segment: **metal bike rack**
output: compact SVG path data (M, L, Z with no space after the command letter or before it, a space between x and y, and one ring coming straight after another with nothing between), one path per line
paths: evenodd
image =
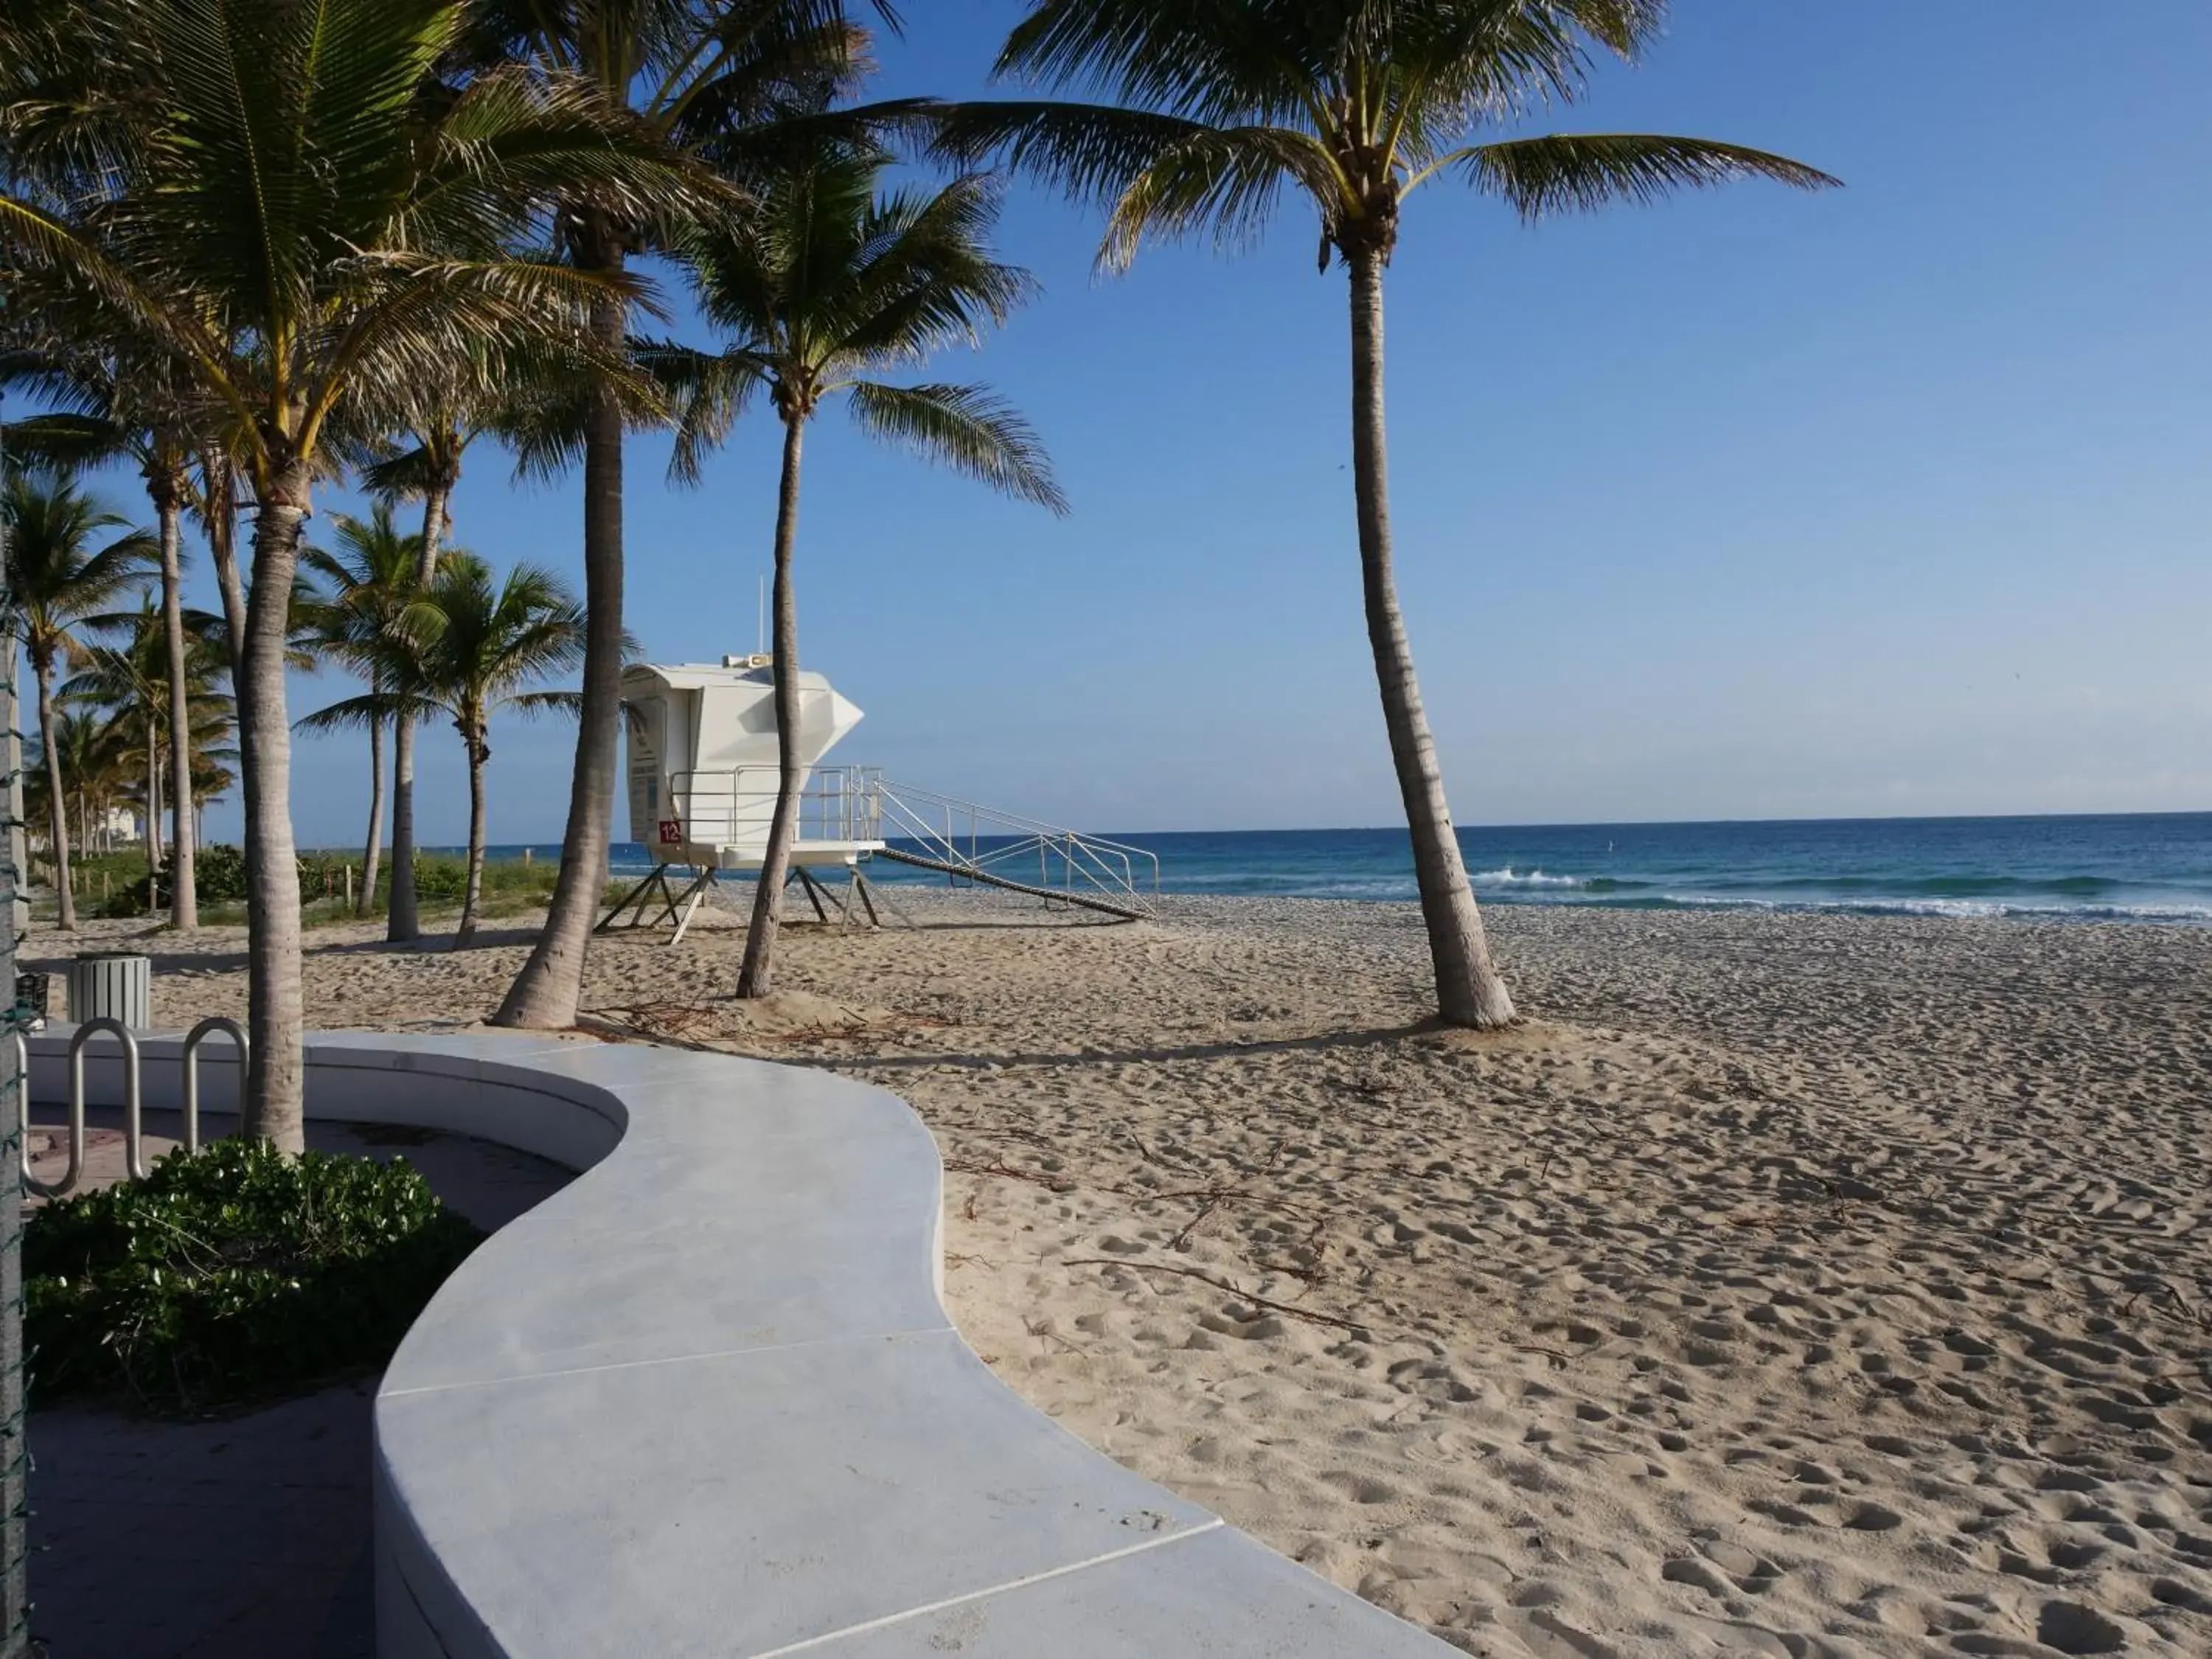
M202 1019L186 1036L181 1050L183 1146L187 1153L199 1151L198 1048L207 1036L219 1033L228 1036L236 1047L239 1098L242 1122L249 1050L247 1035L237 1022L225 1017L213 1016Z
M73 1094L68 1141L68 1165L59 1180L51 1183L41 1182L31 1175L27 1144L22 1161L22 1186L27 1192L44 1198L59 1198L73 1191L82 1177L85 1145L84 1103L81 1088ZM21 1121L27 1127L29 1113L28 1092L30 1069L27 1045L22 1032L12 1031L6 1033L15 1076Z
M71 1036L69 1049L70 1082L68 1132L68 1164L58 1181L41 1182L30 1173L27 1149L23 1162L22 1187L32 1194L50 1199L68 1196L83 1180L87 1146L84 1051L91 1039L104 1033L112 1034L122 1044L125 1074L124 1099L126 1178L143 1180L151 1173L144 1154L143 1124L142 1056L135 1033L115 1018L101 1017L81 1024ZM237 1022L217 1015L202 1020L186 1035L180 1054L182 1143L186 1152L198 1151L201 1145L198 1114L198 1048L210 1036L226 1035L236 1048L240 1103L242 1107L249 1050L248 1036ZM13 1066L24 1123L28 1124L30 1066L27 1042L21 1031L4 1032L6 1060Z
M141 1060L137 1038L129 1028L114 1018L103 1016L79 1024L70 1042L71 1136L73 1162L81 1162L85 1098L83 1050L91 1039L103 1032L112 1033L122 1042L125 1065L125 1127L126 1178L144 1180L151 1172L144 1162L143 1143Z

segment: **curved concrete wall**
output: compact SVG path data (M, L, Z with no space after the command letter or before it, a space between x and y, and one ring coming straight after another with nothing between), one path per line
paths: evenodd
M958 1337L940 1304L941 1165L927 1129L896 1097L818 1072L671 1049L502 1036L338 1035L309 1042L309 1115L452 1129L542 1154L589 1173L492 1237L443 1287L399 1347L376 1400L379 1653L382 1659L569 1659L630 1655L1038 1659L1440 1655L1451 1650L1096 1453L1005 1389ZM176 1103L175 1038L146 1041L148 1106ZM46 1102L66 1089L62 1032L35 1040L33 1089ZM204 1048L203 1102L216 1108L234 1098L234 1073L220 1039ZM122 1069L103 1041L87 1066L91 1099L117 1100Z

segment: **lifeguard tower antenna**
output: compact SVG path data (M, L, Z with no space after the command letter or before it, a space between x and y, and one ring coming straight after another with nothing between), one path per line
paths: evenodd
M825 898L849 921L856 902L872 923L879 920L862 866L875 858L943 873L956 884L984 884L1133 921L1149 916L1158 886L1158 858L1144 850L886 780L876 768L819 765L822 757L860 720L861 712L815 672L798 674L799 758L805 770L790 871L825 922ZM653 853L654 869L616 903L599 928L674 923L677 943L721 872L759 871L764 860L780 777L771 657L726 655L719 665L634 665L623 672L631 836ZM820 872L846 871L848 897L830 891ZM669 877L680 868L692 878L679 892Z

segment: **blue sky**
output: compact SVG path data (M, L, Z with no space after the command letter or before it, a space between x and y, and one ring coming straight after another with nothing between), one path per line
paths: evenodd
M1777 149L1843 176L1850 188L1814 198L1759 185L1534 228L1450 184L1414 196L1389 284L1391 461L1402 589L1456 815L1465 823L2212 808L2212 462L2211 106L2200 85L2212 24L2204 0L2130 0L2124 27L2085 27L2079 6L1870 0L1847 8L1684 0L1668 41L1541 125L1686 132ZM1076 510L1064 521L867 443L829 411L809 439L799 556L802 653L868 712L839 755L919 783L1097 830L1327 826L1399 822L1360 617L1347 460L1345 283L1316 276L1311 217L1293 202L1261 248L1231 260L1202 248L1148 252L1126 277L1093 281L1094 219L1017 185L1000 242L1048 290L979 356L939 372L993 382L1041 428ZM703 489L665 489L662 444L637 441L629 459L629 624L658 661L750 649L773 520L776 431L763 416L710 464ZM577 568L577 485L522 489L483 452L454 503L459 541L489 557ZM884 51L883 91L975 94L1015 0L931 0ZM571 738L551 726L495 733L493 840L557 837ZM355 839L368 800L363 744L319 738L296 749L295 815L304 843ZM422 767L425 840L459 841L466 811L458 742L434 732ZM327 678L295 685L301 713L341 693Z

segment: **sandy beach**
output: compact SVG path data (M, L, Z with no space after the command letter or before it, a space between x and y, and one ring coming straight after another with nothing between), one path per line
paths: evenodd
M2096 924L1497 908L1488 917L1528 1022L1487 1037L1423 1024L1424 955L1411 907L1307 901L1170 901L1159 922L1088 926L1008 901L908 889L894 895L915 927L790 929L778 1002L764 1014L732 1004L740 918L712 912L679 949L641 933L595 945L585 1002L599 1036L708 1044L845 1072L899 1092L935 1131L947 1162L947 1299L961 1328L1012 1386L1103 1450L1473 1654L1541 1656L2212 1653L2212 931ZM520 963L528 933L497 924L477 950L386 950L377 926L310 934L307 1009L314 1025L435 1028L480 1019ZM243 933L150 934L161 1024L245 1009ZM35 933L27 962L145 933L143 924L97 923L75 941Z

